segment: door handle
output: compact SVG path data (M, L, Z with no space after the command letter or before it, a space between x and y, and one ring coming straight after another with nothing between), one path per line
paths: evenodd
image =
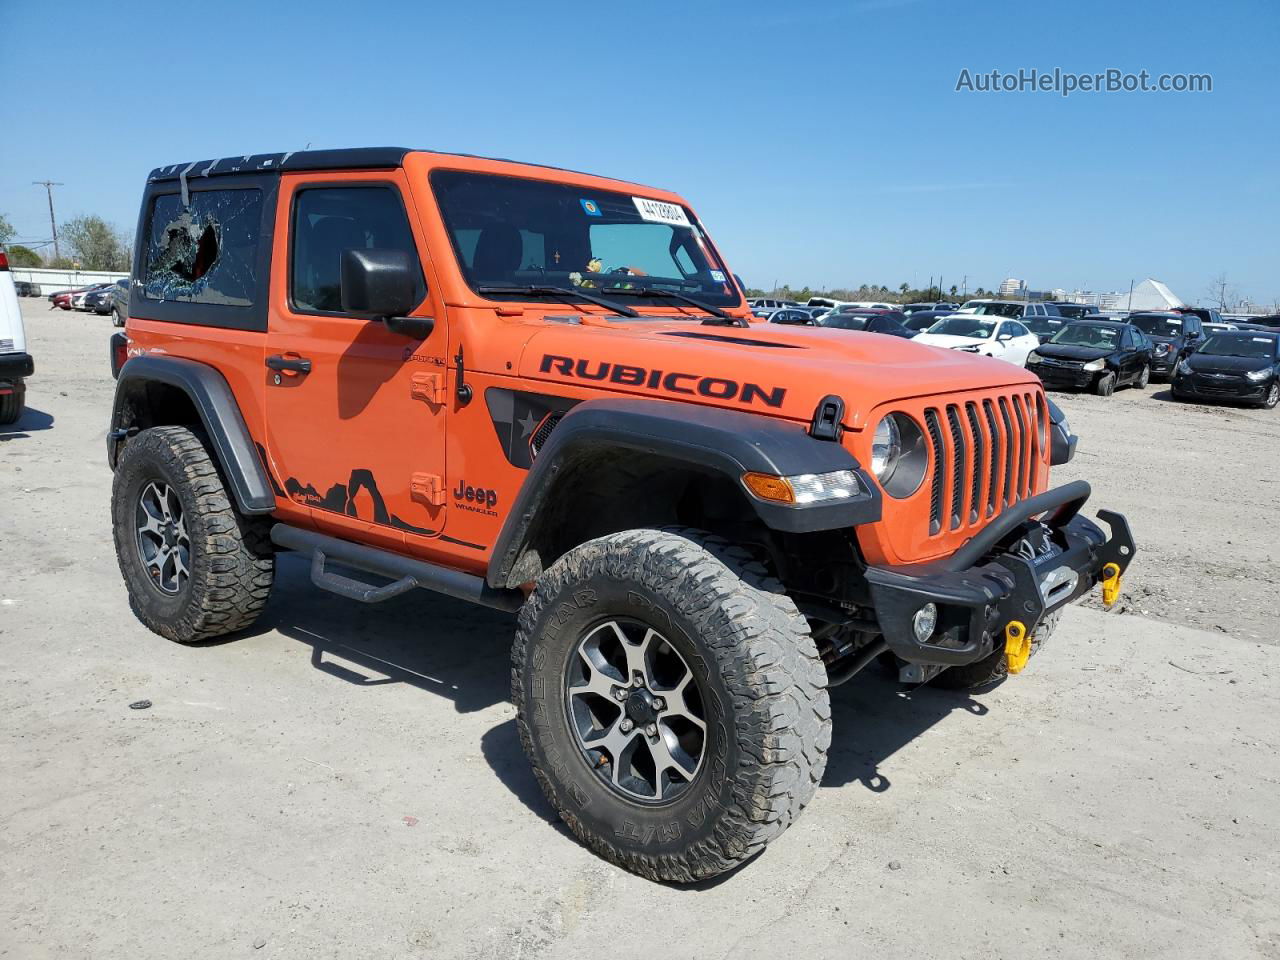
M311 359L288 355L272 355L267 357L265 362L267 367L274 370L305 374L310 372L312 368Z

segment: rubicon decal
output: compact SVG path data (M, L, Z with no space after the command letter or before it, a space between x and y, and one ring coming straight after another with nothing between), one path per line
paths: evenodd
M695 395L717 400L736 400L745 404L758 403L775 409L782 406L786 391L783 387L764 387L755 383L683 372L666 371L604 361L596 361L546 354L541 360L540 371L586 381L607 382L628 386L644 387L676 394Z

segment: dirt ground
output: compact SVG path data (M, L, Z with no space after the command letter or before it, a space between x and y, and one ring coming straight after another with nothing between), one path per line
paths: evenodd
M366 608L314 590L297 558L283 558L272 603L250 636L189 649L152 636L130 615L112 552L103 436L110 400L106 318L49 311L44 301L23 300L36 367L24 420L0 435L0 958L634 957L1135 958L1280 958L1280 685L1280 581L1276 545L1280 413L1174 405L1158 387L1100 398L1055 395L1082 436L1080 456L1055 479L1089 478L1098 504L1127 512L1140 548L1121 611L1071 608L1053 641L1022 676L977 697L924 688L907 692L871 670L833 692L836 732L825 783L800 821L744 870L693 889L654 885L602 863L554 821L521 754L507 697L510 618L422 592Z

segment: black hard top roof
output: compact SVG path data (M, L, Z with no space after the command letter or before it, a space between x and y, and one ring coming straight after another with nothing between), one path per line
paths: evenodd
M412 152L428 152L473 159L488 159L500 162L517 163L570 173L582 172L549 165L445 151L422 150L400 147L361 147L323 150L310 150L237 156L175 164L153 169L147 179L153 182L236 174L267 174L285 172L367 169L389 169L401 166L406 155Z
M1079 318L1062 318L1065 323L1072 326L1081 325L1112 326L1122 326L1127 324L1128 320L1104 317L1096 317L1084 316Z

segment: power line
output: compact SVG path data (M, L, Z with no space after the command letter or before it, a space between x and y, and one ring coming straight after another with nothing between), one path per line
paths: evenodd
M51 227L52 233L52 240L54 247L55 259L60 259L60 253L52 196L52 187L57 186L64 185L62 182L47 181L32 181L33 185L37 185L44 186L47 192Z

